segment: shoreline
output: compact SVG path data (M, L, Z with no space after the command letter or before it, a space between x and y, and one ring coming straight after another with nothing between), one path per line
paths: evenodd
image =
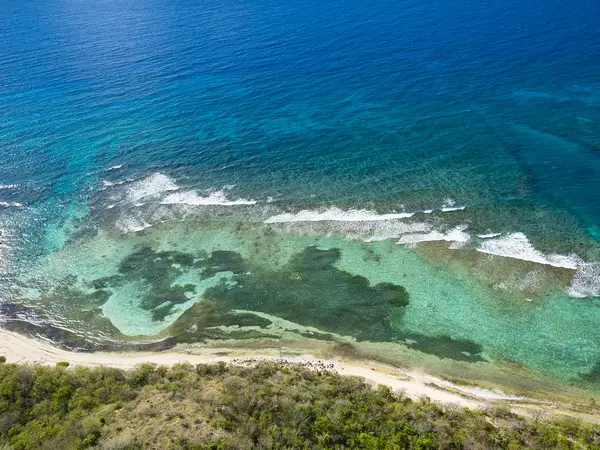
M461 386L420 372L402 370L379 363L369 361L317 358L307 353L300 355L286 355L274 349L258 351L227 348L214 348L194 347L181 345L169 350L157 351L78 352L61 349L42 339L30 337L11 331L0 329L0 356L6 356L6 363L52 365L65 360L72 366L106 366L126 370L143 363L152 363L169 366L180 363L203 364L222 362L238 365L251 365L261 361L273 361L290 364L297 364L318 370L330 370L342 376L354 376L362 378L368 383L374 385L384 385L414 400L427 397L432 401L445 405L454 405L474 409L485 409L495 405L507 406L515 413L528 416L537 416L541 414L554 414L569 415L591 422L600 423L600 416L573 410L565 405L508 395L500 391L468 386Z
M0 329L0 355L5 356L8 363L52 365L65 360L72 366L107 366L125 370L130 369L142 363L155 363L159 365L173 365L179 363L202 364L221 362L233 364L249 364L261 360L310 365L316 368L322 367L342 375L361 377L374 384L386 385L396 391L403 391L414 400L427 395L431 400L446 404L458 404L469 408L483 407L486 401L492 400L481 396L479 400L434 387L434 378L415 373L401 371L377 364L365 362L364 364L350 363L336 359L328 359L316 358L311 355L295 356L281 356L264 352L242 352L238 349L227 349L211 348L197 349L193 352L187 352L181 347L163 351L75 352L61 349L43 340L25 336L15 332ZM392 374L393 369L397 374Z

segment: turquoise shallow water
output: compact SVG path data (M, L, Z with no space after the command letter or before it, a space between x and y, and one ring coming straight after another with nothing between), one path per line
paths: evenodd
M598 4L582 0L568 6L557 2L419 2L331 5L308 1L290 4L250 0L234 4L148 1L144 5L112 0L101 5L68 2L13 4L0 1L0 257L0 293L3 324L41 334L70 346L88 348L110 343L172 338L176 341L315 338L323 342L380 343L387 353L408 352L411 361L435 361L464 368L488 364L506 365L594 389L600 372L600 303L600 104Z

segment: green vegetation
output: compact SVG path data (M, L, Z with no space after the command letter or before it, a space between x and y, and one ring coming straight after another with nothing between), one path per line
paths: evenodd
M0 364L0 448L29 449L156 449L179 448L193 449L296 448L435 449L515 449L519 448L600 449L600 426L570 420L550 421L519 417L500 407L479 411L435 404L426 399L415 402L384 387L372 388L357 378L340 376L318 367L306 367L270 362L262 362L251 367L220 364L208 365L177 365L169 368L146 364L127 372L110 368L24 366L12 364Z

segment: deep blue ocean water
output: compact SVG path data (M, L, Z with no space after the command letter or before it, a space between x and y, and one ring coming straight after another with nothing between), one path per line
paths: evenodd
M600 4L595 0L553 1L399 1L363 2L272 1L110 0L98 2L64 0L13 2L0 0L0 225L2 232L3 302L27 305L51 292L55 302L70 301L49 274L64 268L89 289L95 274L110 275L86 252L110 245L93 240L107 232L115 246L131 252L142 245L164 250L174 231L164 224L172 220L191 224L209 220L284 223L280 236L353 238L363 242L398 239L436 269L442 260L455 279L457 264L478 276L478 287L447 295L454 300L487 296L478 289L492 289L523 301L541 299L560 325L532 330L531 341L542 347L518 349L518 329L496 336L483 324L470 335L467 328L454 336L435 319L430 334L470 340L509 357L546 372L589 373L600 356L600 336L592 333L600 287L600 93ZM118 285L102 311L124 335L159 332L166 326L130 325L122 316L134 316L140 305L130 304L120 313L120 304L144 289L135 281L118 295ZM369 271L343 252L336 265L374 279L391 267ZM228 243L198 248L242 251L248 241L217 237ZM402 322L413 331L422 327L425 319L408 311ZM181 240L205 233L200 225L188 225ZM584 359L564 355L581 344L588 350ZM561 347L560 332L582 329ZM68 314L56 307L42 321ZM531 352L543 352L546 338L550 350L537 360ZM286 319L297 314L271 306ZM141 308L156 313L165 303ZM413 256L397 256L398 268ZM322 290L325 282L319 277L311 285ZM423 303L438 301L423 291ZM407 223L398 215L417 213ZM328 322L317 318L311 325L327 326ZM501 315L486 304L486 313ZM464 315L474 306L464 302ZM368 261L386 260L379 254Z
M52 198L78 196L90 183L90 174L121 163L133 174L157 170L191 178L193 184L205 188L244 182L249 195L299 197L308 192L328 202L343 199L350 202L441 192L483 202L522 200L551 201L572 209L594 226L600 219L598 161L600 31L596 25L600 6L592 0L567 4L563 2L385 2L375 5L355 1L340 3L300 2L102 2L2 3L0 30L2 163L0 178L4 184L19 184L20 190L4 192L3 200L35 205ZM510 172L525 170L533 188L525 194L516 192ZM331 183L345 190L332 192Z

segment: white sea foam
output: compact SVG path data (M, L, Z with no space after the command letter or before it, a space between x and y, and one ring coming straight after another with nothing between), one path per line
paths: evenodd
M124 184L129 181L132 181L130 180L112 181L110 181L102 179L103 180L100 180L103 185L103 186L108 187L116 186Z
M456 207L442 207L441 210L442 212L446 212L459 211L463 210L467 207L463 206L458 206Z
M229 200L223 190L214 191L210 192L205 196L200 195L197 191L193 191L178 192L168 195L160 202L163 204L181 204L197 206L202 206L219 205L224 206L247 205L257 204L255 200L240 199L234 200Z
M412 212L396 212L380 214L372 210L360 209L361 210L354 209L344 210L337 207L331 207L327 209L313 210L304 210L294 213L285 213L273 216L265 220L265 223L304 222L332 222L336 221L345 222L367 222L384 221L409 218L419 213L431 214L437 210L429 209ZM451 199L446 199L441 208L436 211L447 212L465 210L466 206L457 206L455 202ZM269 196L268 203L273 200Z
M545 265L573 270L575 273L570 285L567 290L568 295L575 298L600 297L600 265L596 262L589 262L585 261L576 255L562 255L556 254L546 255L535 249L526 236L522 233L514 233L497 238L486 240L476 249L481 252L509 258L519 259Z
M141 231L147 228L151 227L151 225L142 219L137 218L132 216L125 216L118 219L115 224L118 229L124 233L135 232Z
M426 232L432 229L431 225L426 223L420 222L407 223L398 221L381 221L379 222L374 222L375 226L371 225L367 222L362 222L362 224L366 229L369 225L371 235L364 240L367 242L371 242L392 239L396 239L406 234L413 233L421 233Z
M597 263L588 263L582 261L568 290L568 294L572 297L580 298L591 297L600 297L600 265Z
M552 255L546 255L535 249L528 239L525 234L519 232L510 234L500 237L484 241L477 249L479 252L505 257L523 260L546 265L574 270L578 270L578 259L576 256Z
M0 189L10 189L18 187L18 184L0 184Z
M443 241L464 244L469 241L470 235L465 232L467 225L460 225L444 233L436 230L431 231L427 233L413 233L404 235L400 237L399 244L415 244L422 242Z
M352 222L366 222L383 221L413 217L413 213L397 213L379 214L373 211L365 210L343 210L337 207L333 207L328 209L316 211L312 210L303 210L296 213L286 213L273 216L265 220L265 223L303 222L327 222L331 221Z
M441 209L439 209L443 212L449 212L463 210L465 209L465 206L457 206L455 201L453 199L447 198L444 202Z
M130 201L135 202L146 197L155 197L166 191L174 191L179 189L179 186L169 177L160 173L155 173L145 178L137 181L136 181L129 186L127 192L127 196Z
M16 202L8 202L0 201L0 206L5 207L12 207L19 208L24 207L24 204Z
M269 217L265 223L282 230L290 232L299 232L304 234L319 235L331 233L337 233L351 239L359 239L368 242L391 239L395 239L407 233L424 233L432 230L432 225L422 222L410 222L403 220L410 218L413 214L405 213L379 214L373 211L361 210L344 210L335 207L316 211L306 210L295 213L287 213Z
M304 210L294 213L284 213L266 218L265 223L280 226L289 231L296 231L320 234L331 232L344 234L347 238L360 239L368 242L391 239L400 239L399 244L414 244L427 241L443 241L452 242L452 248L457 248L465 244L470 239L470 235L465 232L466 226L460 226L446 232L435 231L433 225L423 222L413 222L405 220L413 217L418 212L397 212L380 214L372 210L358 209L344 210L337 207L332 207L327 209L313 210ZM444 204L446 209L453 210L463 209L465 207L454 207L452 200L446 200ZM431 213L433 210L419 212Z

